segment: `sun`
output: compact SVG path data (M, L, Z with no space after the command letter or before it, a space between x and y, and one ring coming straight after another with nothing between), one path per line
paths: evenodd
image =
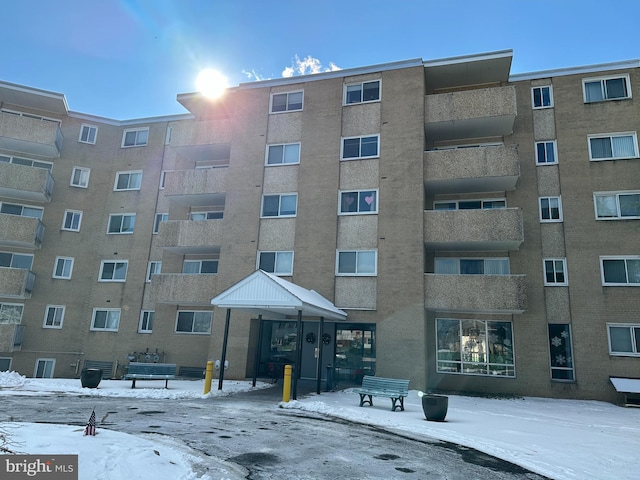
M220 97L228 87L227 78L216 70L209 68L200 71L196 79L196 88L203 95L208 98L214 99Z

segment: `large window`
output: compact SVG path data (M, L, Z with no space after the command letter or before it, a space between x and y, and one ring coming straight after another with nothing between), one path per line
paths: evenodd
M563 221L562 208L561 197L540 197L539 200L540 222L559 222Z
M65 310L65 306L59 305L47 305L43 322L43 328L54 328L58 329L62 328Z
M208 334L211 330L211 325L213 314L213 312L207 311L179 311L177 316L176 327L176 332L183 333Z
M118 331L121 312L120 308L94 308L91 325L91 330L100 331Z
M510 275L510 266L508 258L500 258L434 258L434 274L486 275Z
M65 210L63 221L61 229L68 231L79 232L81 224L82 216L83 212L74 210Z
M627 356L640 356L640 324L616 324L612 323L607 325L609 344L609 353L612 355Z
M72 175L70 182L70 186L82 188L87 188L89 180L90 174L90 169L81 167L73 167Z
M297 209L297 194L281 194L277 195L264 195L262 205L262 217L292 217L296 215Z
M346 105L351 104L380 101L380 80L374 80L376 81L361 82L361 83L345 85L344 102Z
M71 279L73 269L74 259L73 257L62 257L58 256L55 260L53 273L52 278L63 279Z
M183 263L182 274L217 274L218 270L218 259L185 259Z
M566 258L559 258L555 259L543 259L544 275L544 285L549 286L564 286L568 285L568 281L566 271Z
M596 219L599 220L639 219L640 219L640 192L608 192L604 193L594 193L594 199Z
M562 380L571 381L575 380L572 352L571 329L569 324L548 324L548 328L550 351L551 377L554 380Z
M546 108L553 107L553 103L552 86L543 86L539 87L532 87L532 105L534 109Z
M20 324L22 317L24 308L24 304L4 303L0 303L0 325L5 324Z
M464 200L457 200L435 201L433 206L434 210L464 210L487 209L499 209L506 208L506 201L503 197L502 199L486 199Z
M3 202L0 205L0 213L5 214L19 216L42 219L43 209L39 207L35 207L24 205L7 203Z
M556 140L550 141L535 142L536 154L536 163L539 165L557 164L557 151Z
M79 142L81 143L96 144L96 139L98 128L97 126L90 125L86 124L82 124L80 129Z
M377 273L377 250L357 250L355 251L338 251L336 261L336 275L341 276L375 276Z
M34 378L53 378L54 371L55 367L55 359L51 358L37 358L34 370Z
M99 277L99 282L125 282L127 273L128 264L128 260L120 261L110 261L102 260Z
M139 323L138 333L152 333L154 317L156 312L147 310L142 310Z
M126 171L122 172L116 172L116 179L114 187L114 191L139 190L141 185L142 171Z
M296 164L300 163L300 143L289 143L291 144L269 145L267 146L266 165Z
M512 326L511 322L469 319L460 319L436 318L437 368L438 373L481 375L487 375L507 377L515 377L515 371Z
M373 214L378 213L378 204L377 200L378 192L377 190L358 190L354 191L343 191L339 192L339 214Z
M277 113L290 111L303 110L303 91L296 91L298 92L293 92L277 94L272 94L271 99L271 106L270 113Z
M54 165L50 162L46 162L35 160L19 157L3 155L0 155L0 163L12 163L18 165L26 166L36 168L47 169L45 170L51 171Z
M342 138L342 144L341 159L347 159L370 158L379 156L379 135L374 135L370 136Z
M0 252L0 267L15 268L20 269L31 270L34 256L31 254L20 254L8 252Z
M293 274L293 258L294 252L290 251L277 251L267 252L263 251L258 253L258 269L278 275L287 275L289 276Z
M128 129L123 132L122 145L123 148L128 147L144 146L148 144L149 127L144 128Z
M108 234L132 234L134 231L136 215L135 213L131 214L118 214L109 216Z
M210 220L217 219L222 219L224 215L224 211L204 211L200 212L192 211L190 214L190 219L196 221Z
M607 256L600 256L602 283L605 286L640 286L640 256L611 257Z
M635 131L627 133L623 133L607 135L592 135L588 136L590 160L594 161L633 158L638 158L638 152L637 139Z
M627 74L622 76L617 76L598 78L583 79L583 83L584 103L598 102L608 100L613 100L631 98L630 80Z

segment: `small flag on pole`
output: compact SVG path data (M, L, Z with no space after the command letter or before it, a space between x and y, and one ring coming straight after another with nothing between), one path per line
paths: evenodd
M89 421L85 427L83 436L92 435L90 436L95 436L96 434L96 421L95 410L94 408L90 417Z

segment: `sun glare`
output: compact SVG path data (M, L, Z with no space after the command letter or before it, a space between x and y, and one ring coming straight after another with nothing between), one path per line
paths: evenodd
M208 68L201 71L198 75L196 81L196 89L205 96L212 99L220 97L228 86L226 77L224 77L219 71Z

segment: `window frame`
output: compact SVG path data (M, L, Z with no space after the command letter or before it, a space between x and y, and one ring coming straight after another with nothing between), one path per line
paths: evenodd
M635 191L623 191L601 192L594 192L593 194L595 219L598 221L608 221L631 220L635 220L640 219L640 214L636 215L627 215L623 216L621 213L620 196L631 195L638 195L640 198L640 189ZM598 216L598 207L597 198L600 197L615 197L616 211L616 216Z
M362 104L379 102L381 101L382 81L381 79L375 79L371 80L366 80L359 82L345 83L343 89L343 106L357 105ZM377 83L378 85L378 95L376 99L370 100L364 100L364 84ZM360 85L360 100L358 101L349 102L348 87L356 87Z
M545 165L556 165L559 163L558 161L557 140L555 139L553 140L547 140L535 142L534 146L536 165L540 166ZM540 144L544 146L544 157L545 161L540 162L539 149ZM550 143L551 145L551 150L554 158L553 161L547 161L549 149L547 148Z
M169 213L166 213L162 212L160 213L156 213L154 219L154 224L152 234L155 234L154 235L159 233L160 223L168 221L169 215Z
M33 378L53 378L54 376L56 360L55 358L37 358L35 362ZM43 370L42 375L38 376L39 367L41 363L44 365L42 370Z
M340 150L340 161L347 161L363 159L371 159L380 157L380 134L373 134L369 135L363 135L357 136L341 137ZM353 140L355 139L359 139L358 152L359 156L354 156L344 157L345 141ZM362 140L370 138L376 138L376 153L373 155L362 155Z
M265 166L277 166L292 165L296 165L300 164L301 150L301 142L293 142L289 143L285 143L269 144L266 147L265 162ZM282 147L282 161L277 163L269 163L270 157L270 152L272 147ZM297 159L295 162L285 162L286 156L286 148L293 146L298 146Z
M304 89L285 92L273 92L270 94L269 109L269 114L277 114L301 111L304 109ZM286 94L286 101L284 110L274 110L274 97L281 96ZM302 92L302 98L300 104L300 108L290 108L289 96L292 95L297 94Z
M637 136L637 132L633 131L627 132L620 132L597 134L591 134L587 136L588 149L589 153L589 161L609 161L616 160L635 159L639 158ZM633 141L634 151L634 156L616 156L613 151L613 138L631 137ZM612 153L612 157L594 157L593 153L591 140L598 139L605 139L605 137L609 139L611 145Z
M345 190L338 190L338 216L363 215L374 215L378 214L379 200L379 189L374 189ZM361 194L372 192L374 197L372 201L375 203L375 209L368 211L360 211L361 199ZM356 206L357 210L355 211L343 211L343 194L357 194ZM369 203L367 201L368 197L364 197L365 203Z
M107 235L133 235L135 227L136 213L123 213L121 214L110 214L108 218L107 231ZM118 217L122 217L120 219L120 226L118 231L111 231L112 224L112 220ZM130 231L122 231L124 222L126 218L132 219L132 225Z
M583 100L585 104L597 103L611 101L618 101L632 98L632 94L630 76L629 74L615 74L617 75L600 76L598 77L582 78ZM627 93L627 96L621 97L607 98L607 93L606 82L610 80L615 80L617 79L624 79ZM600 90L602 95L602 99L594 100L588 100L587 95L587 89L586 87L587 83L594 83L596 82L600 82Z
M563 222L563 217L562 200L561 196L547 196L543 197L538 197L539 215L539 219L540 223L559 223ZM558 218L553 218L552 214L554 210L550 203L553 199L557 200L558 204ZM548 212L549 210L549 218L544 218L543 212L544 212L542 203L546 199L549 203Z
M17 165L24 166L32 168L38 168L42 169L47 170L51 172L53 168L53 162L44 161L40 160L34 160L30 158L15 156L10 155L0 154L0 163L5 163Z
M65 305L49 305L51 304L45 306L45 311L43 320L43 324L42 328L57 329L62 329L66 307ZM49 319L49 313L53 309L54 313L53 323L49 324L47 323ZM57 313L60 312L59 317L59 321L56 325L56 318L58 317Z
M201 258L203 259L184 258L182 265L182 270L181 274L186 275L217 275L219 266L219 258ZM202 262L216 262L216 272L202 272ZM184 268L186 263L195 264L199 264L198 271L193 273L189 272L184 272Z
M475 199L453 200L433 200L433 211L454 211L477 210L493 210L504 209L508 208L507 204L506 197L500 197L502 198L495 197L497 198L483 198ZM476 209L460 208L460 204L465 202L480 202L482 208ZM500 207L493 207L485 208L485 203L492 203L494 202L504 202L504 206ZM456 207L452 209L446 208L439 209L435 205L450 205L452 204Z
M141 310L138 327L138 333L145 334L151 334L153 331L153 326L155 314L155 310Z
M213 311L199 310L178 310L176 316L176 320L174 328L174 332L177 334L196 335L210 335L213 319ZM209 326L207 331L194 331L195 323L195 317L197 313L205 313L209 315ZM191 331L182 330L178 330L178 327L181 313L189 313L193 314L191 321Z
M0 267L5 266L3 267L10 268L14 268L26 270L30 270L33 268L34 254L3 251L0 251L0 255L1 254L9 255L11 259L9 265L0 265ZM30 264L29 268L25 268L21 266L15 266L14 261L16 258L30 259Z
M63 220L61 228L62 231L80 232L83 213L83 211L76 210L66 209L63 216ZM66 228L67 219L71 215L71 226ZM73 220L77 218L77 228L73 228Z
M543 270L543 282L544 286L568 286L568 279L567 264L566 257L559 257L555 258L545 258L542 260ZM556 262L561 262L562 267L563 281L549 281L547 278L547 262L552 262L554 280L557 276L560 270L556 270Z
M549 345L550 365L550 377L552 381L565 382L575 382L575 366L573 360L572 330L570 323L547 323L547 329ZM562 326L562 331L559 338L557 335L551 338L552 332L552 328L556 329ZM555 372L570 372L570 378L559 378ZM570 366L566 367L560 366L565 362ZM565 344L563 348L562 344L563 340Z
M294 257L295 257L294 251L288 251L262 250L257 252L257 258L256 269L260 269L266 272L271 273L277 276L292 276L293 274ZM273 271L266 270L261 268L262 263L261 260L263 254L274 254L274 267ZM290 255L290 263L291 267L289 271L278 271L278 257L282 255Z
M612 256L607 255L599 257L601 276L602 287L640 287L640 281L632 283L628 281L629 277L629 271L627 261L630 260L635 260L640 261L640 255L620 255ZM610 261L614 260L620 260L624 261L625 269L625 276L628 282L624 283L611 282L607 283L605 277L604 261Z
M119 324L121 319L121 308L112 308L94 307L93 310L91 323L90 328L91 331L99 331L114 332L118 332L119 328ZM99 312L106 312L105 323L105 327L95 327L96 315ZM117 312L116 327L114 328L108 328L109 320L109 312Z
M640 324L636 323L615 322L609 323L606 324L607 328L607 332L609 355L611 356L640 357L640 344L634 330L640 330ZM629 338L632 349L630 352L620 351L614 351L612 347L611 328L626 328L629 332Z
M4 201L0 201L0 214L18 216L26 218L36 218L41 221L44 213L44 208L42 207L23 204L17 203L13 203ZM1 210L6 206L20 209L20 214L13 213ZM39 212L39 216L29 215L24 215L25 209Z
M297 216L297 212L298 196L297 192L288 192L290 193L270 194L262 194L261 213L260 218L293 218ZM265 215L265 199L268 197L275 197L278 196L278 211L277 215ZM282 197L288 197L293 195L295 198L295 212L292 214L282 214Z
M124 129L122 137L121 148L132 148L146 146L148 145L149 135L149 127L138 127L136 128ZM127 135L129 133L135 133L135 139L133 144L125 144ZM138 143L138 137L140 132L146 132L146 138L143 143Z
M128 271L129 260L102 260L101 262L98 279L98 282L111 283L125 283ZM113 274L112 278L104 278L103 276L105 272L104 271L105 266L113 263ZM124 278L113 278L116 273L118 268L118 264L123 264L125 269L124 274Z
M475 275L498 276L507 276L511 275L510 264L510 257L435 257L434 259L434 274L441 275ZM483 263L482 270L483 268L483 273L462 273L462 268L461 261L482 261ZM437 272L436 263L442 260L455 261L457 264L455 273ZM506 266L507 273L485 273L487 270L487 261L498 261L503 262L503 266Z
M148 263L146 275L146 279L145 283L150 283L152 279L151 278L152 275L156 274L161 274L162 262L163 261L149 261Z
M374 277L378 275L377 269L378 269L378 249L340 249L336 251L335 276L347 276L370 277ZM347 253L354 253L356 255L354 264L355 270L352 272L340 272L340 254L345 254ZM359 272L358 264L359 264L359 256L366 253L373 253L374 267L374 272Z
M70 280L72 277L75 257L60 256L56 256L54 263L54 270L53 268L52 278L57 279L61 279ZM59 262L63 262L62 269L63 274L59 275L55 275L58 270L58 266ZM67 264L69 265L68 272L68 276L64 275L65 268Z
M90 168L74 166L72 170L72 173L70 181L70 186L77 188L88 188L89 181L91 170ZM76 171L80 173L79 183L74 183L76 175ZM86 172L86 180L84 184L82 182L83 176Z
M531 87L531 93L532 109L536 110L549 108L553 108L554 106L553 88L552 85L543 85L541 86L535 86ZM544 104L544 99L543 90L548 88L549 94L549 104L547 105ZM541 105L537 106L535 101L536 97L535 92L536 90L540 90Z
M82 123L80 129L78 142L88 144L95 145L96 143L98 130L98 126L89 124ZM89 133L85 136L88 138L84 139L83 140L85 130ZM93 140L91 140L91 132L93 132Z
M116 172L114 186L112 190L116 192L131 191L140 191L142 184L142 180L143 170L131 170L129 171L120 171ZM127 182L127 188L118 188L120 177L125 175L129 175L129 178ZM139 174L139 179L138 186L133 188L130 186L132 175L136 175Z

